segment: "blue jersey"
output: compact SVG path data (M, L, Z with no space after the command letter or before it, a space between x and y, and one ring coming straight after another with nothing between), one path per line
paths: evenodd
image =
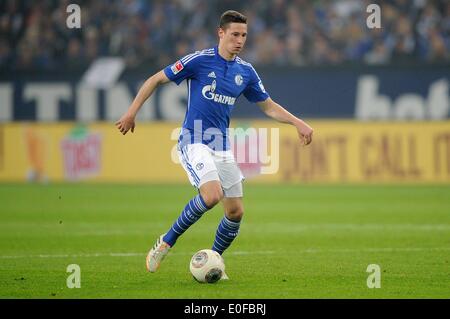
M181 146L192 143L203 143L215 150L229 150L228 131L230 116L237 98L242 94L251 102L255 103L266 100L269 96L266 92L261 80L252 65L237 57L229 62L219 55L217 45L216 47L199 51L185 56L171 65L167 66L164 70L167 77L178 85L185 79L187 80L188 102L186 113L179 140Z

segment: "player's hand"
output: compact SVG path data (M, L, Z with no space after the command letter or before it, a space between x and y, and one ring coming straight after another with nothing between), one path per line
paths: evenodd
M296 125L299 137L302 144L303 145L309 145L312 141L313 130L308 124L303 121L301 121Z
M127 112L115 123L116 126L123 135L125 135L130 129L132 133L134 133L135 123L135 116L132 115Z

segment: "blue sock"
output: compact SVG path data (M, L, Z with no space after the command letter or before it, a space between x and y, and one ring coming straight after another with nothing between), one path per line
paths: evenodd
M214 243L212 249L222 255L225 250L230 246L233 240L237 237L239 230L240 222L232 221L225 216L224 216L221 222L218 227Z
M199 193L198 195L191 199L184 209L181 214L177 220L163 238L163 241L170 245L172 247L175 243L178 238L207 211L210 209L205 203L203 199Z

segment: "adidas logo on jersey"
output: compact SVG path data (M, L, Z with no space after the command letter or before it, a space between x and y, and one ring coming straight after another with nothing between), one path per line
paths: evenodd
M216 78L215 72L213 71L209 73L208 76L208 77L212 78Z

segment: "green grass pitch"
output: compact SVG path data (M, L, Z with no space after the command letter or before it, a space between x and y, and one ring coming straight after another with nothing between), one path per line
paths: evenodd
M295 298L450 298L450 186L326 186L322 185L308 186L245 185L245 213L239 236L224 255L229 281L221 281L215 284L198 284L191 276L188 269L191 256L195 251L212 246L216 228L222 216L221 205L208 212L179 239L157 273L151 274L145 271L145 256L157 237L168 229L188 200L196 193L189 185L133 185L65 184L36 185L0 184L0 298L7 298ZM81 288L69 289L66 284L69 264L79 264L81 271ZM381 270L381 288L368 289L368 264L378 264Z

